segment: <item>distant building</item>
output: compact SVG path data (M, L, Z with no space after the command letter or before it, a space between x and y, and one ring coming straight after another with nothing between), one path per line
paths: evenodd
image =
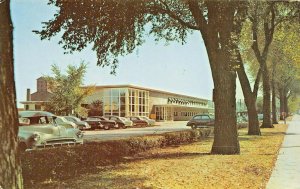
M105 85L103 86L96 86L94 93L85 98L82 106L87 107L94 102L101 101L102 103L102 110L100 111L104 115L115 115L124 117L131 116L146 116L154 119L158 121L169 121L188 120L195 115L201 113L213 113L214 109L213 102L205 99L174 93L165 91L142 87L131 85ZM48 101L52 94L47 84L46 80L42 77L37 79L37 92L30 94L29 88L27 91L27 100L22 102L25 110L43 110L43 105Z
M27 110L43 110L45 102L47 102L50 98L52 94L49 88L49 86L45 78L43 77L41 77L37 79L37 92L31 94L30 89L27 89L27 92L26 101L23 101L19 103L24 104L24 109Z

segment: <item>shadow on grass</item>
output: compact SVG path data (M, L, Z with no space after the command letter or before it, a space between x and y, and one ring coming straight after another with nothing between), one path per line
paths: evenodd
M288 135L288 133L284 132L264 132L262 136L269 136L282 135Z
M105 189L127 189L138 188L149 189L154 188L145 184L148 179L145 177L140 176L139 172L130 172L129 175L127 171L131 168L128 167L127 163L133 163L145 160L173 159L203 157L211 154L209 153L180 153L176 152L174 153L160 154L156 154L141 156L138 155L134 157L130 156L125 158L119 163L114 165L100 166L95 167L94 170L86 170L75 177L70 179L50 181L37 183L31 186L27 185L27 188L38 189L38 188L49 189L98 189L98 188ZM142 168L140 171L144 171Z
M161 153L149 155L140 155L133 157L125 157L128 161L133 162L144 160L151 160L168 159L175 159L192 158L197 157L197 158L202 156L212 155L209 153L185 153L181 152L183 153L165 153L159 154Z
M102 167L102 168L96 172L92 173L87 173L78 177L62 181L56 181L40 183L29 188L36 189L41 189L39 188L48 189L113 189L127 189L138 188L149 189L153 187L149 187L143 186L147 178L141 176L137 174L133 175L123 174L128 168L124 166L118 166L109 168ZM121 173L116 175L115 172Z

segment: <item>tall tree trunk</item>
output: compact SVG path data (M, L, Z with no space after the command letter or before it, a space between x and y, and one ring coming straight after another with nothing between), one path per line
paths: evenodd
M286 117L287 117L289 113L288 104L288 98L286 93L284 96L284 105L285 113Z
M271 102L270 85L270 81L269 72L265 61L263 64L263 75L262 73L263 79L263 122L261 127L264 128L273 128L272 124L271 123L271 116L270 118L271 110Z
M281 120L285 119L283 117L283 112L285 112L284 99L284 93L283 89L281 89L279 90L280 96L280 120Z
M239 67L237 70L238 75L242 89L245 100L246 108L247 106L248 116L248 135L261 135L258 118L256 107L256 101L260 76L261 74L260 68L259 70L253 91L252 93L250 83L245 71L244 65L243 65L241 56L238 52L237 56Z
M207 21L204 17L200 8L197 0L190 0L188 2L190 10L201 32L207 51L212 73L214 85L215 121L214 142L211 151L214 154L240 154L240 148L238 138L236 122L236 100L235 96L236 84L236 74L234 69L236 62L233 58L233 51L234 49L232 44L236 36L233 36L234 30L234 24L242 22L234 20L235 16L245 13L246 7L244 2L236 3L237 2L206 1L208 10Z
M274 80L276 71L276 65L275 61L272 61L272 81L271 79L272 85L272 124L278 124L277 117L276 102L276 95L275 82L275 78Z
M259 124L257 111L256 108L256 98L252 95L248 97L245 97L245 99L247 98L246 102L248 113L248 122L249 126L248 131L248 135L261 135Z
M214 135L215 135L213 144L211 152L214 154L239 154L240 152L236 123L236 100L235 96L236 84L236 76L234 72L226 70L219 69L216 74L218 74L217 79L214 80L214 85L215 87L214 92L215 114L215 128ZM219 61L218 65L224 64L228 64L230 62L223 62ZM223 65L219 67L224 67Z
M234 57L235 37L239 35L238 30L235 24L234 17L235 11L239 12L244 10L237 11L237 8L232 8L237 5L233 3L226 3L219 1L217 2L208 2L208 9L209 13L208 18L208 29L206 33L204 33L203 38L207 49L213 76L214 86L215 119L214 142L211 151L212 154L239 154L240 152L236 122L236 100L235 96L236 92L236 71L234 67L236 66L236 61Z
M23 188L20 161L18 150L17 134L18 132L18 118L16 106L16 100L15 87L14 76L13 53L13 42L12 31L13 29L10 14L10 0L0 1L0 47L0 136L1 140L0 151L0 188L7 189L18 189Z

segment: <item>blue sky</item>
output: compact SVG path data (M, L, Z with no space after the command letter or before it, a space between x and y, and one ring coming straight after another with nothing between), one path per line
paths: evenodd
M26 89L30 88L32 93L36 91L36 79L43 75L51 75L50 69L52 64L58 64L63 71L68 64L78 65L82 61L88 62L88 68L84 83L88 85L91 84L101 85L110 84L130 84L173 92L198 97L210 99L212 95L213 83L205 46L198 31L188 37L186 44L182 45L175 42L167 46L162 42L156 43L151 36L145 40L147 41L133 53L120 59L120 64L115 75L110 75L110 67L103 68L96 65L96 53L89 48L85 49L84 51L72 54L63 54L64 50L58 45L59 37L54 38L50 41L41 41L38 35L32 33L32 30L38 30L42 27L41 22L46 21L52 18L55 11L55 7L49 6L45 0L12 0L11 6L12 18L14 26L14 46L15 76L17 95L17 102L26 100ZM237 98L242 98L241 92L238 92Z

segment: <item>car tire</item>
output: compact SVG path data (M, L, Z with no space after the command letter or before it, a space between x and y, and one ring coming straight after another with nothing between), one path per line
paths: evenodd
M110 126L106 125L104 126L104 130L109 130L110 128Z
M121 124L120 128L125 129L126 129L126 128L125 124Z
M79 126L78 128L79 130L83 130L83 126Z
M193 124L191 127L194 131L196 129L196 125Z

